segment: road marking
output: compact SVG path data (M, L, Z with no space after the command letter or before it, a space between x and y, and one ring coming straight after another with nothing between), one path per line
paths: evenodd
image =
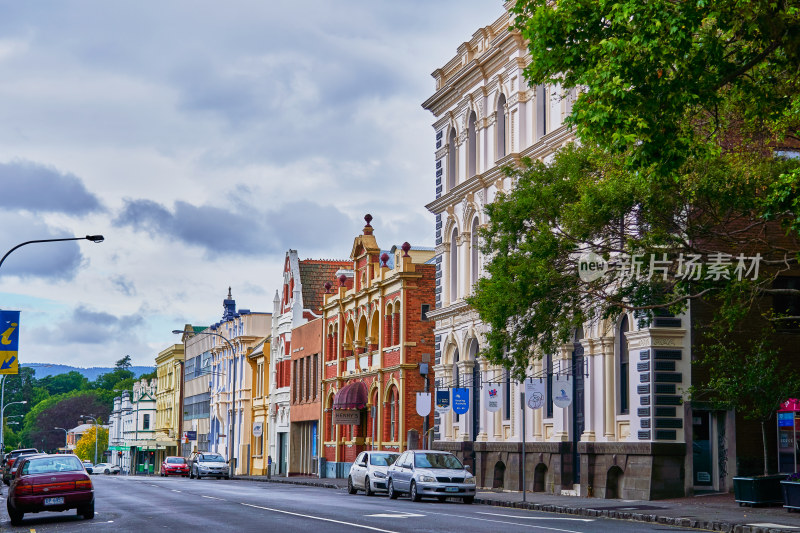
M225 499L210 496L204 495L200 496L204 498L219 500L223 501L227 501Z
M173 492L179 493L183 491L172 489L170 490Z
M374 514L363 515L366 517L394 518L403 518L420 517L424 517L424 514L404 513L396 514L398 513L378 513Z
M528 520L559 520L589 522L595 521L595 519L581 518L569 518L539 517L527 516L509 515L493 513L483 512L476 513L485 515L506 517L510 518L514 518Z
M359 528L382 532L385 533L400 533L393 531L387 530L369 526L327 518L291 512L283 510L270 508L244 503L242 505L260 509L280 513L307 518L323 521L341 524Z
M753 526L764 528L779 528L792 529L796 529L799 527L795 526L789 526L780 524L770 523L756 523L752 524L748 524L746 525Z
M434 513L444 516L451 516L461 518L465 518L473 520L490 522L513 525L527 528L540 529L551 531L556 531L566 533L583 533L578 531L572 530L525 524L514 522L481 518L475 516L459 515L444 513Z

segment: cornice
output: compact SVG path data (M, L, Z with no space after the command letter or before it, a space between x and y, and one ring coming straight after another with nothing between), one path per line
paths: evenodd
M469 305L465 300L460 300L446 307L440 308L434 310L428 311L426 316L430 319L441 320L449 318L453 316L461 314L470 309Z

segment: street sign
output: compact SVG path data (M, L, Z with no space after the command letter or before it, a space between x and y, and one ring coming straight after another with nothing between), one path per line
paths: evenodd
M253 431L252 429L253 436L257 438L262 436L263 434L263 422L254 422L253 427Z
M0 311L0 374L18 374L18 353L19 325L20 311Z

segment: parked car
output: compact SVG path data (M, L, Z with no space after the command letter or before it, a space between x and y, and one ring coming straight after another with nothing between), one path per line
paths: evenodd
M388 494L391 499L395 499L402 493L408 493L413 501L420 501L422 497L435 497L442 501L449 497L460 497L467 504L473 503L476 491L476 482L474 477L460 461L450 452L427 450L411 450L403 453L388 469Z
M189 467L185 458L176 456L168 456L163 460L161 467L161 476L178 475L185 477L189 477Z
M83 460L82 463L85 469L88 474L92 474L93 473L93 469L94 467L92 462L88 460Z
M14 464L20 456L39 453L37 449L33 448L28 448L22 449L13 450L3 457L2 476L3 482L9 486L12 475L12 471Z
M94 492L91 480L77 456L70 454L46 455L26 455L19 459L18 471L12 480L8 490L7 503L8 514L13 525L19 525L25 513L36 513L44 511L63 511L77 508L77 514L91 520L94 516Z
M368 497L379 491L387 491L387 468L392 465L400 455L400 453L380 451L365 451L358 455L351 467L348 479L348 490L349 494L354 494L359 490L363 490Z
M190 470L190 478L215 477L229 479L229 469L228 464L224 457L218 453L206 452L193 452L188 461L188 465Z
M93 473L97 474L102 473L107 475L110 474L120 474L120 467L116 465L108 463L99 463L93 466Z

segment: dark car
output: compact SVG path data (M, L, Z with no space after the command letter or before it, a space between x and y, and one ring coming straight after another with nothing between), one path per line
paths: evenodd
M53 455L33 455L20 457L18 468L8 490L7 509L12 525L19 525L25 513L36 513L44 511L61 511L77 509L77 514L88 520L94 518L94 492L92 482L78 457L70 454L57 454Z
M26 449L17 449L10 452L3 458L2 475L3 482L8 486L12 477L12 471L14 464L20 456L39 453L37 449L33 448L28 448Z
M169 456L164 459L161 466L161 476L179 475L185 477L189 477L189 467L185 458L176 456Z

